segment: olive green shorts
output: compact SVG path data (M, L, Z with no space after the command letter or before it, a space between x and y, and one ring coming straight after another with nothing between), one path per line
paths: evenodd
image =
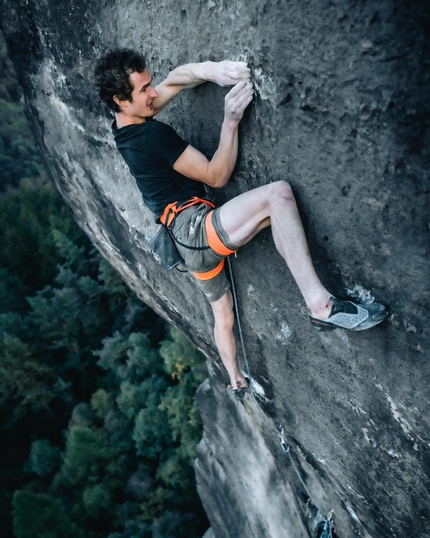
M238 247L231 243L227 234L221 224L219 216L220 207L214 210L206 204L202 203L190 207L179 213L176 217L172 229L174 237L182 244L196 248L208 247L208 237L206 219L209 213L213 210L212 221L213 227L219 239L223 245L232 251L236 251ZM205 248L201 250L192 250L176 243L177 248L183 259L188 270L194 273L208 273L216 268L225 256L216 252L211 248ZM224 266L217 275L207 280L196 277L197 282L210 302L214 302L221 298L230 288L230 283L226 275Z

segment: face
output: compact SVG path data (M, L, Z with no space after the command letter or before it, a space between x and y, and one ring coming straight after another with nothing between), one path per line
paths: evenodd
M158 94L152 86L152 77L146 68L142 73L134 72L130 74L130 81L133 86L132 97L132 101L122 101L119 103L123 113L127 115L130 122L135 123L139 123L144 122L146 117L150 117L154 115L154 107L153 103L154 99L158 97Z

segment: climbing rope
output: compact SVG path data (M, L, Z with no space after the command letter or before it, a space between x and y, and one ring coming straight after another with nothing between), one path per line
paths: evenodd
M289 458L294 470L300 481L308 497L312 500L310 493L299 472L297 467L291 454L291 446L285 442L285 433L284 429L282 425L279 425L278 435L280 439L280 444L283 451L288 454Z
M241 346L248 378L249 391L255 400L255 395L251 387L252 380L251 379L249 364L246 352L244 340L239 313L237 296L230 256L227 258L230 276L234 306ZM288 454L292 466L304 489L308 497L314 506L318 508L301 476L291 453L291 446L285 441L285 431L282 425L280 425L278 431L278 435L280 439L280 445L284 453ZM334 512L332 509L324 520L318 524L316 538L335 538L333 534L334 525L333 520Z
M252 382L250 372L249 364L246 352L243 335L240 318L236 291L230 256L227 258L231 283L233 299L237 324L241 345L243 355L248 379L249 391L255 399L254 393L251 389L251 384Z
M278 435L280 439L280 445L284 453L288 454L291 464L305 491L308 497L312 501L313 505L317 507L316 503L314 502L310 493L304 481L292 456L291 451L291 446L286 442L285 437L285 430L281 424L278 429ZM331 510L324 520L318 524L316 538L334 538L333 533L334 524L333 521L334 512L335 511ZM322 512L318 509L319 513L324 513Z

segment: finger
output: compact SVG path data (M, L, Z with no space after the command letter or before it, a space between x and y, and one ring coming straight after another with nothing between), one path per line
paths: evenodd
M231 64L227 66L228 70L240 72L244 72L251 71L245 62L232 62Z
M233 96L226 99L226 103L231 109L235 109L243 103L252 100L253 94L254 93L252 88L246 86Z
M237 96L237 97L231 104L231 106L237 108L237 107L241 107L243 103L246 103L253 99L253 92L248 92Z
M243 113L243 112L248 106L252 101L253 97L252 95L240 101L240 103L238 103L236 112L239 113Z
M253 91L251 83L243 81L237 83L228 93L226 96L226 100L233 99L236 97Z
M250 75L250 70L245 62L230 62L224 66L224 72L229 75L233 77L240 76L245 76Z
M251 93L244 94L240 96L236 99L230 104L230 108L233 112L237 112L238 113L243 112L248 105L252 102L253 96L253 92L249 92Z
M223 81L223 85L227 85L232 86L237 84L240 82L250 82L250 74L246 73L225 73L224 76Z
M238 83L226 94L225 99L228 100L235 97L239 92L245 88L246 84L246 82L244 81L242 81Z
M230 84L232 85L237 83L241 81L246 82L250 82L251 79L250 74L245 73L243 74L238 74L233 77L233 75L230 79Z
M237 68L230 70L228 74L231 78L233 80L250 80L251 76L251 73L249 69L245 67L241 67L243 68Z
M232 67L247 68L247 63L243 61L226 61L225 64L228 67Z

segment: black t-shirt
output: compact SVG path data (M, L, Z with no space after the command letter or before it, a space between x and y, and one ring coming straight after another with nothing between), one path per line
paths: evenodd
M119 129L116 128L116 122L111 125L117 147L129 167L131 173L134 177L141 192L146 206L154 213L157 221L166 205L176 201L183 202L194 196L202 197L206 193L203 183L187 178L173 169L173 165L188 145L170 126L151 118L140 124L129 125Z

